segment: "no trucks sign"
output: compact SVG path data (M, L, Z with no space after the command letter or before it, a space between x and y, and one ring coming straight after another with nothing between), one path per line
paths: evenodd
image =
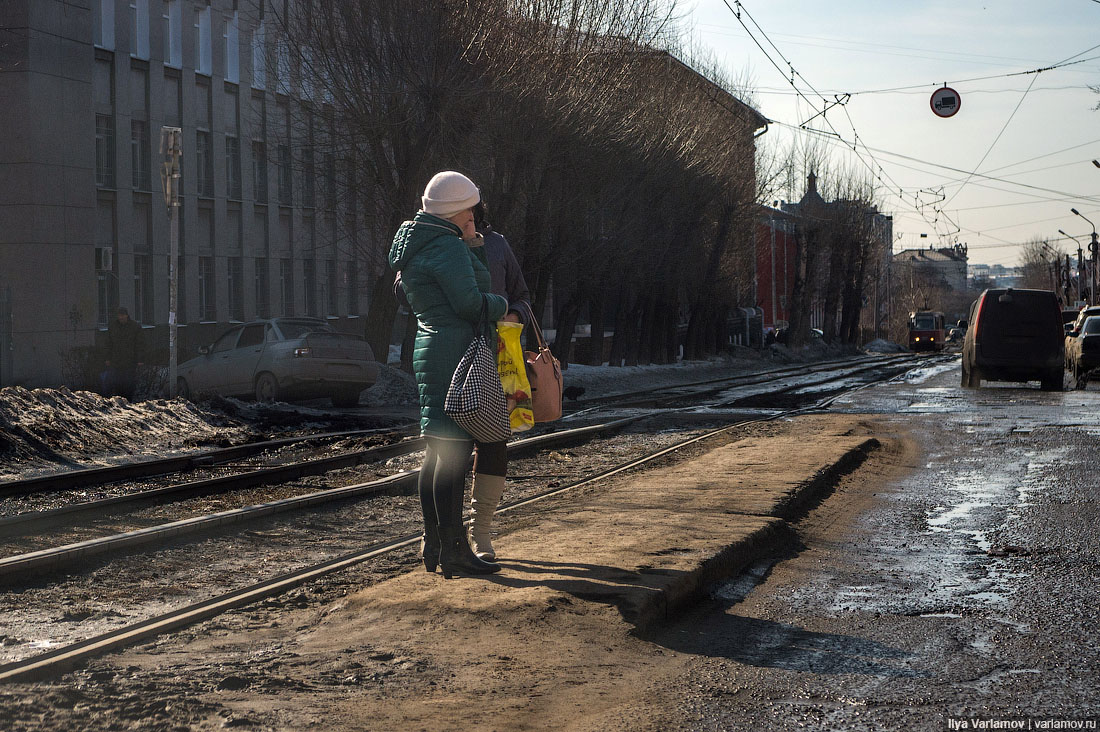
M930 100L930 105L934 113L938 116L944 118L950 117L957 113L961 105L961 99L956 91L946 86L944 86L933 93Z

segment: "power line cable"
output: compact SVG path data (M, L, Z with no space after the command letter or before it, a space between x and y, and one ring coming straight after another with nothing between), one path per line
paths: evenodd
M951 203L968 183L973 176L980 168L1001 138L1009 125L1021 106L1032 86L1038 75L1032 77L1032 84L1029 84L1028 88L1021 97L1016 106L995 138L973 171L945 203L945 206Z
M825 114L831 106L844 106L844 102L837 96L835 104L831 104L802 74L797 71L791 63L770 38L740 0L736 0L737 11L730 5L728 0L722 0L728 9L733 13L746 32L768 59L782 74L782 70L740 17L742 10L759 32L787 65L791 73L789 83L812 108L815 106L797 86L794 81L796 75L800 79L816 94L823 100L824 106L820 114L837 138L843 140L836 128ZM858 145L863 143L858 140L858 134L850 115L847 116L858 144L847 143L856 157L871 173L873 177L893 194L893 189L898 191L899 200L904 201L902 187L895 182L869 151L868 155L878 168L881 174L859 154ZM884 174L890 181L893 187L888 187L882 178ZM935 226L930 221L929 226ZM863 148L867 150L865 143Z
M1084 196L996 177L974 171L969 171L942 164L924 160L907 155L875 147L869 149L882 154L965 175L1002 183L1063 197L1072 200L1086 201L1092 203L1100 204L1100 197L1090 196ZM773 124L806 133L816 134L827 139L835 138L834 134L812 128L804 128L788 123L772 120ZM844 144L850 147L852 143L841 139Z

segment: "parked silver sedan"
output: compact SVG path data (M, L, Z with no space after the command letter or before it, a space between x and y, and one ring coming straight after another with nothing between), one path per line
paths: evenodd
M254 321L236 326L220 336L211 346L199 348L200 355L179 365L177 392L185 398L208 395L251 397L263 401L329 397L335 407L348 407L358 404L360 392L378 379L379 366L369 345L359 336L338 332L324 320L302 317L285 317Z

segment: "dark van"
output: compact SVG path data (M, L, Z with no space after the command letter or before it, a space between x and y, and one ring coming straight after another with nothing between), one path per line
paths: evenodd
M978 388L982 379L1021 382L1038 380L1045 391L1061 391L1063 386L1063 331L1061 310L1055 293L1050 290L1008 289L986 289L971 306L969 318L970 325L964 339L962 353L962 387Z

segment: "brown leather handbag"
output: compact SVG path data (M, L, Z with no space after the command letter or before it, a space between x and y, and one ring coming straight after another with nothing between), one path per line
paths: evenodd
M537 351L525 351L526 370L531 385L534 419L536 423L558 420L562 414L562 399L563 381L560 363L546 344L540 327L528 303L529 325L537 340Z

